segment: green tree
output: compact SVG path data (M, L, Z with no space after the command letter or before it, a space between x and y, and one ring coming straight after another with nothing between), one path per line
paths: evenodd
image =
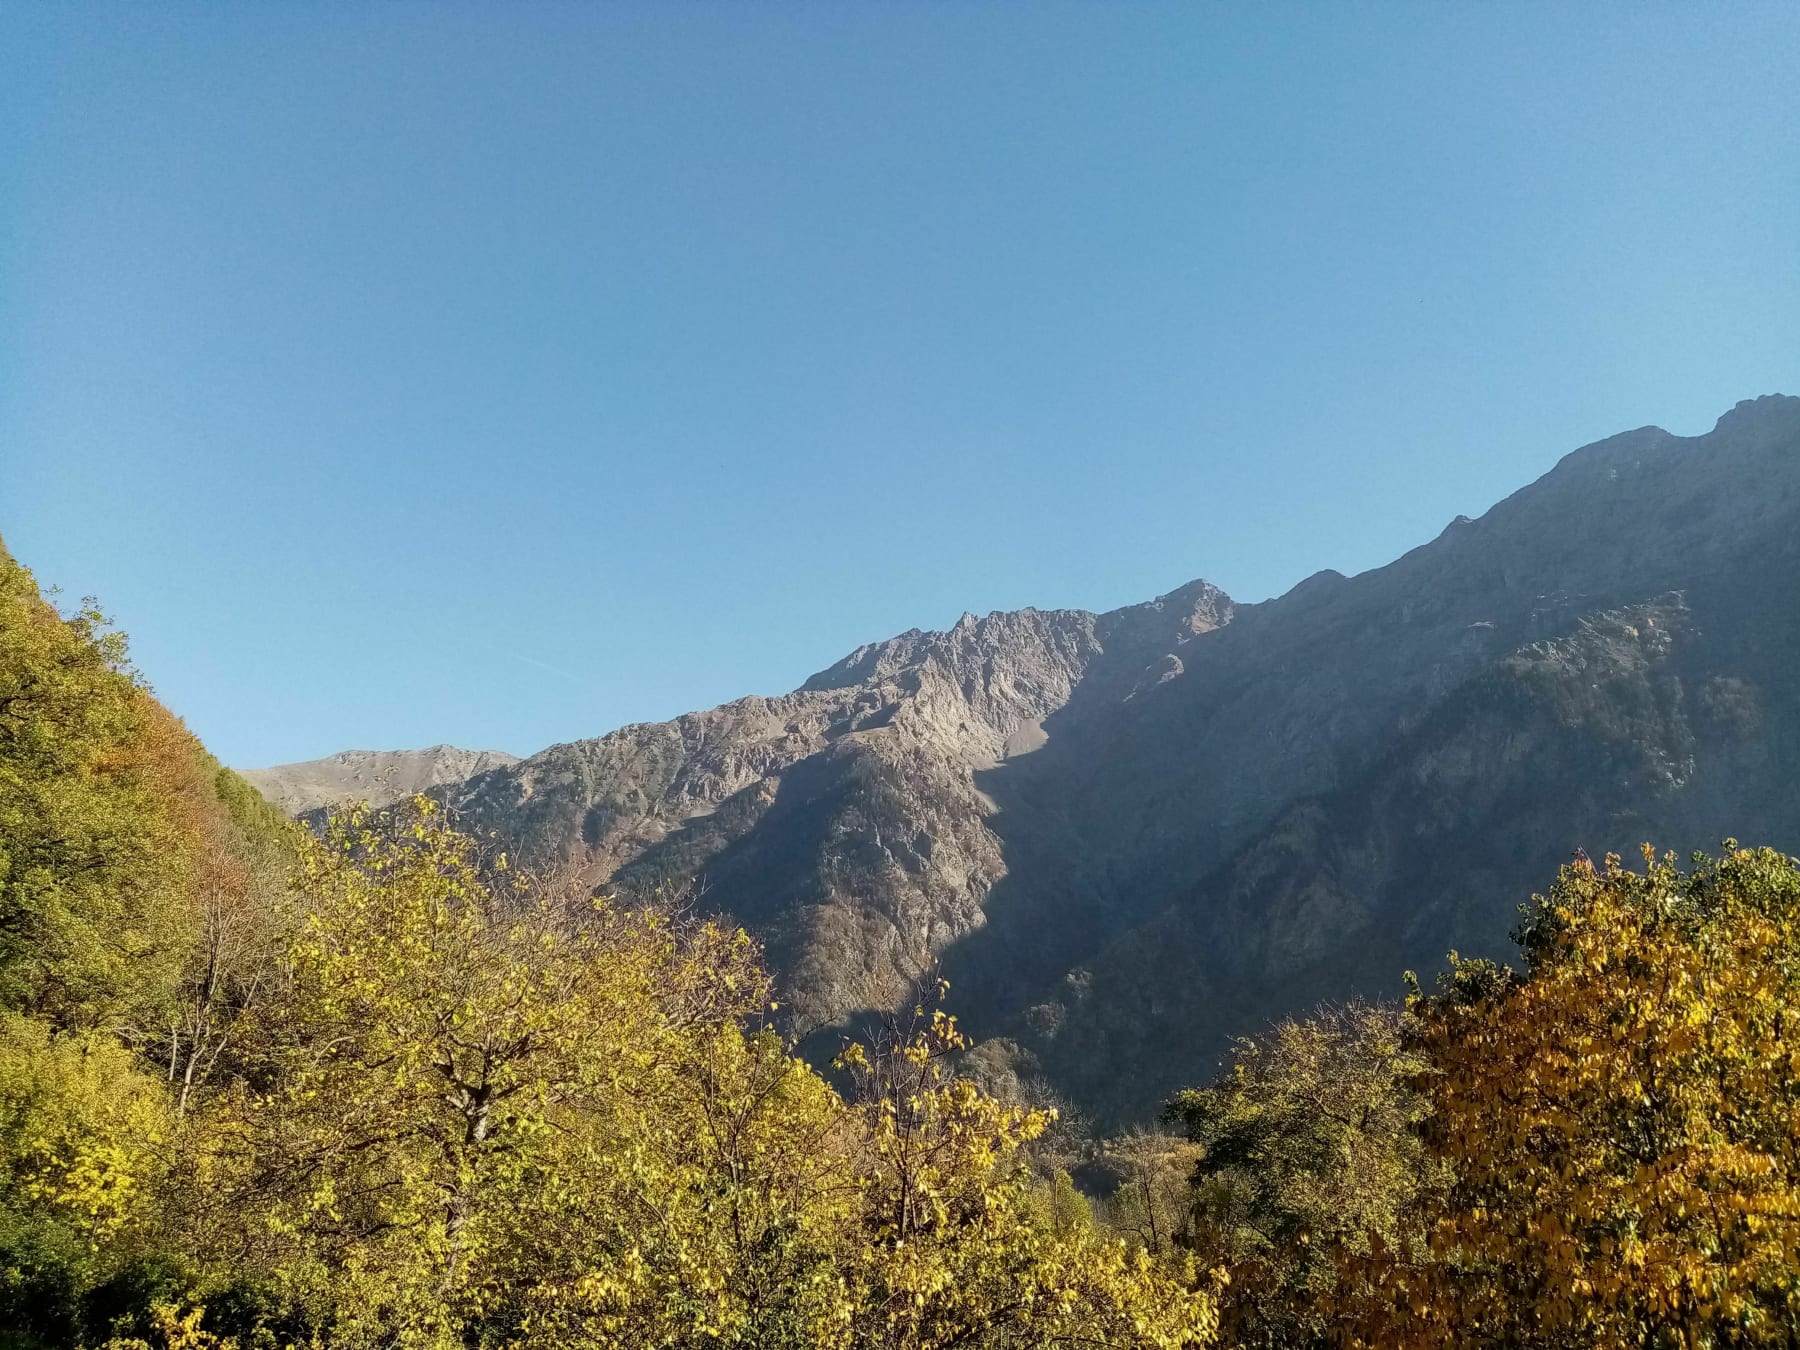
M244 989L256 982L254 953L282 887L293 831L241 780L216 764L130 673L124 643L89 601L66 620L40 596L30 573L0 547L0 1342L67 1344L105 1331L113 1315L139 1304L170 1263L160 1234L162 1181L181 1142L174 1118L181 1101L217 1067Z
M1167 1109L1202 1153L1191 1175L1192 1231L1188 1240L1205 1260L1223 1263L1233 1279L1224 1312L1226 1334L1240 1345L1293 1348L1329 1342L1339 1254L1396 1242L1418 1204L1440 1184L1441 1171L1427 1155L1415 1131L1428 1106L1411 1084L1425 1061L1403 1042L1401 1010L1357 1001L1279 1023L1260 1036L1238 1040L1229 1070L1211 1086L1179 1093Z
M522 1323L532 1291L566 1273L570 1242L629 1243L619 1220L634 1208L619 1192L652 1149L643 1132L675 1124L668 1102L699 1043L763 1007L765 990L746 939L705 925L681 934L657 912L617 912L577 894L534 887L455 831L427 798L396 814L338 819L323 843L308 850L300 888L304 913L280 965L278 992L248 1013L243 1078L211 1099L195 1130L211 1132L195 1161L193 1218L198 1246L219 1270L260 1272L289 1312L337 1344L450 1343L472 1325ZM619 1201L610 1218L591 1201ZM581 1216L598 1227L581 1231L568 1222Z
M1214 1309L1190 1258L1158 1263L1139 1247L1037 1222L1020 1149L1047 1123L1043 1113L1000 1104L945 1068L965 1042L940 1012L896 1040L845 1052L858 1094L848 1103L761 1024L769 989L745 935L654 908L628 910L522 877L457 832L427 798L396 812L344 818L310 854L298 887L302 918L282 963L279 993L246 1015L240 1078L207 1096L189 1121L191 1170L176 1177L203 1295L219 1301L247 1283L261 1290L264 1325L339 1347L512 1343L548 1347L863 1347L902 1350L1092 1344L1167 1347L1207 1343Z
M136 1029L160 1015L152 1007L172 991L187 937L179 898L190 880L193 853L157 782L165 764L150 700L127 670L123 638L112 633L91 600L66 621L40 597L30 573L0 548L0 1009L36 1017L60 1028Z

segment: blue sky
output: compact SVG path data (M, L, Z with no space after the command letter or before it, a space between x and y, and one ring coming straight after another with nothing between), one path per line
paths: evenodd
M1315 570L1374 567L1537 476L1575 445L1646 422L1697 434L1736 399L1800 384L1800 6L1514 5L41 5L0 3L0 530L44 582L102 596L161 696L237 766L443 741L520 751L796 683L862 641L999 607L1116 607L1204 575L1243 600L1277 594Z

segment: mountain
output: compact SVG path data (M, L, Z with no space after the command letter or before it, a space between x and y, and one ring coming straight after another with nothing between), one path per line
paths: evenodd
M1073 716L1134 695L1180 665L1180 653L1231 619L1232 603L1214 587L1196 582L1149 603L1098 615L1072 610L966 616L947 633L912 632L860 649L782 698L745 698L717 709L550 748L508 769L482 774L448 795L464 816L514 842L527 858L629 889L704 884L704 902L746 925L766 943L797 1032L808 1032L896 1002L946 947L985 924L984 900L1009 868L1001 837L988 823L998 804L977 783L977 776L1030 757L1044 744L1043 721L1054 713ZM1063 952L1041 971L1053 975ZM1086 947L1065 942L1070 958Z
M1766 398L1738 405L1709 435L1683 439L1649 427L1576 451L1541 480L1384 569L1306 587L1239 617L1159 696L1120 708L1066 799L1092 839L1121 839L1129 889L1168 896L1153 915L1072 971L1009 1026L1054 1083L1104 1116L1139 1114L1175 1086L1209 1076L1226 1037L1328 996L1398 992L1397 971L1435 969L1448 949L1505 957L1516 905L1574 850L1632 852L1646 839L1679 850L1716 846L1726 833L1800 852L1800 679L1800 399ZM1215 864L1206 829L1237 839ZM1181 848L1205 860L1181 881Z
M518 763L518 757L499 751L475 751L439 744L428 749L401 751L348 750L322 759L241 772L264 797L296 817L350 800L362 800L379 807L432 788L459 783L486 771Z
M1698 438L1643 427L1575 451L1538 481L1385 567L1351 578L1323 571L1272 602L1239 605L1203 581L1126 610L1004 612L863 647L782 698L760 698L552 748L437 789L466 815L534 860L622 890L686 885L764 940L795 1032L818 1035L906 998L913 980L941 961L964 1021L1093 1116L1109 1122L1145 1114L1169 1088L1209 1076L1230 1036L1327 997L1398 991L1402 969L1433 970L1450 947L1504 958L1515 906L1576 848L1713 847L1726 831L1800 852L1800 679L1800 399L1772 396L1741 403Z

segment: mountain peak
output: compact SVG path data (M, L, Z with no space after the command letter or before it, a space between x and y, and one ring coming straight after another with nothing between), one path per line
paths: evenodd
M1740 401L1731 409L1720 416L1714 428L1715 432L1775 427L1790 428L1800 423L1800 397L1776 393L1772 393Z
M291 814L298 814L359 799L379 807L431 788L460 782L490 770L518 763L518 757L502 751L470 750L445 743L421 749L392 751L346 750L317 760L243 771L242 776L269 800Z

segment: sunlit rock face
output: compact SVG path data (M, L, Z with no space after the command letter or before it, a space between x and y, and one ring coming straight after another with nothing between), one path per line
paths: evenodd
M780 975L793 1030L806 1033L902 1000L915 979L987 920L986 900L1009 871L1007 835L997 820L1010 784L1009 767L1049 748L1057 718L1078 722L1144 687L1147 674L1231 620L1233 604L1215 588L1199 581L1147 604L1102 614L1065 610L966 615L947 632L911 632L858 650L784 697L743 699L713 710L560 746L464 784L450 798L469 819L514 841L539 866L567 868L621 890L688 886L762 938ZM1056 974L1056 959L1035 966L1040 979ZM1041 945L1062 955L1051 934Z

